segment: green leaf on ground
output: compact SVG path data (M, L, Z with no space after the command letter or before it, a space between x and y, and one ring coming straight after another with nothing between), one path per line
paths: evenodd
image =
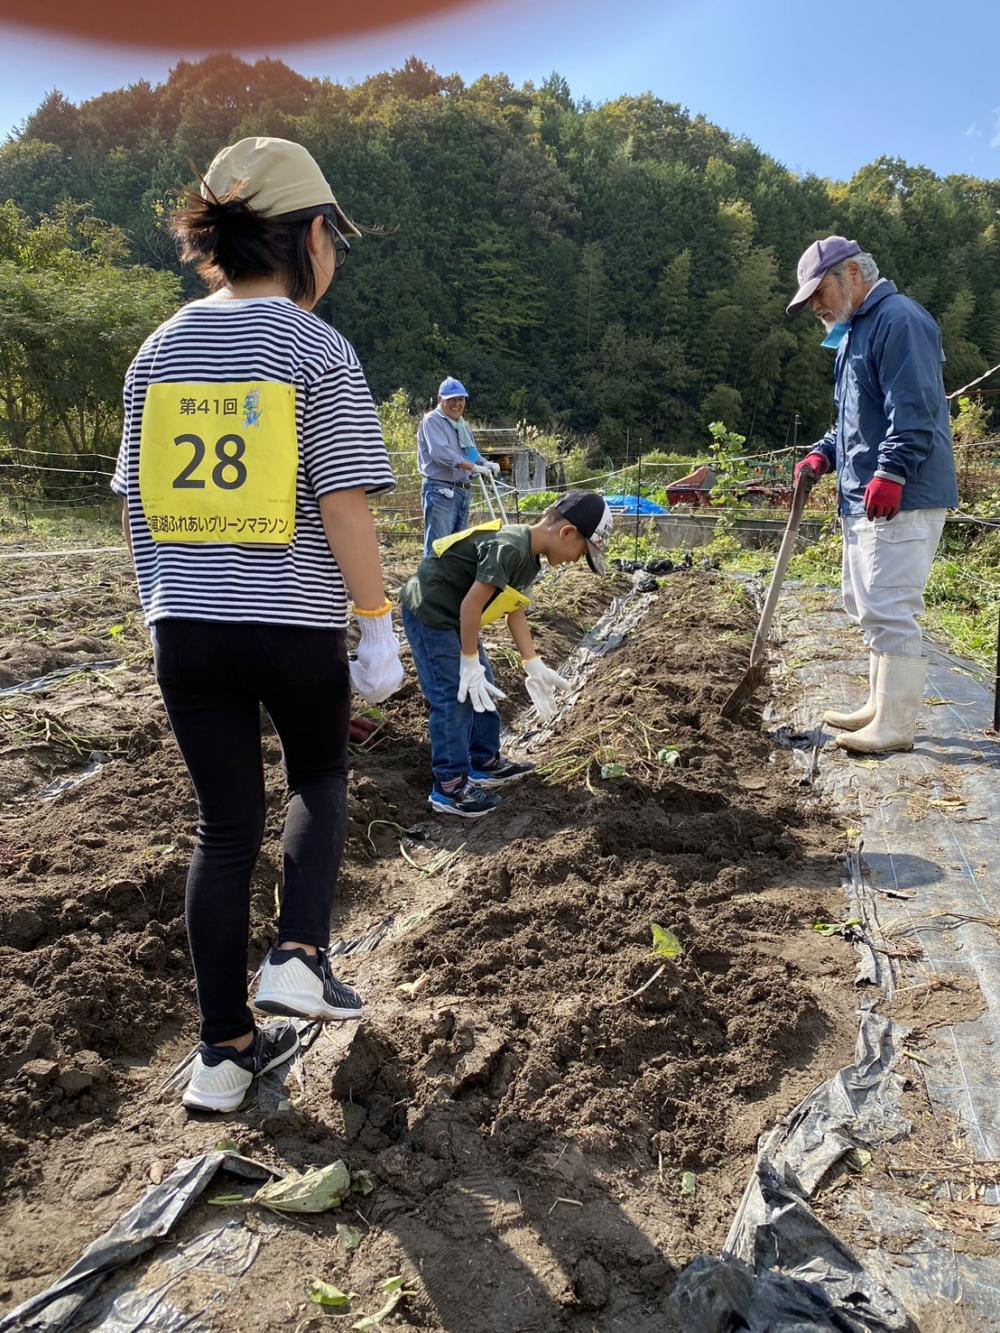
M278 1211L300 1213L318 1213L338 1206L349 1192L351 1184L350 1174L344 1162L338 1160L324 1167L311 1168L303 1173L290 1172L281 1179L270 1182L257 1191L254 1202Z
M657 955L672 960L683 955L684 949L676 935L672 932L655 923L651 923L651 929L653 941L653 952Z
M353 1251L359 1247L363 1238L363 1234L359 1228L355 1228L339 1222L336 1227L336 1238L346 1250Z
M383 1306L376 1312L357 1321L351 1325L351 1330L366 1330L376 1327L394 1311L405 1295L412 1294L403 1288L403 1275L398 1275L382 1283L380 1288L387 1298Z
M601 764L600 775L602 779L617 779L626 776L627 772L625 766L618 762Z
M368 1171L361 1170L354 1173L352 1180L352 1190L363 1195L367 1195L373 1192L375 1188L375 1181Z
M656 757L658 762L668 767L676 766L680 760L680 752L678 748L674 746L668 746L659 750Z
M835 923L821 922L814 923L813 930L826 937L837 936L843 936L850 930L861 927L863 923L860 918L851 918L842 922Z
M335 1286L320 1280L313 1280L309 1292L309 1299L320 1306L337 1308L348 1305L352 1299L356 1297L356 1293L345 1293Z
M682 1174L681 1181L680 1190L681 1196L695 1196L697 1189L697 1178L693 1172L687 1171Z

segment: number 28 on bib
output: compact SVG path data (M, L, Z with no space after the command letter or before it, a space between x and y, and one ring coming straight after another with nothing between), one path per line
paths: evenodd
M288 545L294 537L298 448L294 386L264 381L232 383L155 383L147 388L141 428L139 479L141 501L152 538L155 542Z

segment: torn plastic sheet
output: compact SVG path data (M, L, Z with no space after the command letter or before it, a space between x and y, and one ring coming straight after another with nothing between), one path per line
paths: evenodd
M201 1233L188 1243L176 1246L155 1257L120 1294L102 1292L83 1308L74 1322L88 1325L91 1333L168 1333L207 1328L200 1317L207 1305L216 1298L226 1282L231 1282L246 1273L256 1258L261 1242L260 1235L247 1229L242 1221L230 1221L214 1229ZM173 1288L181 1288L178 1304L171 1304L167 1298Z
M89 672L104 672L121 667L122 663L113 659L108 661L88 662L74 665L59 669L36 679L0 689L0 697L41 692L62 680L74 675Z
M39 799L43 801L51 801L98 775L108 760L108 755L101 751L92 751L86 766L66 776L52 781L39 793Z
M91 1299L109 1274L140 1257L167 1234L204 1191L221 1167L248 1179L266 1179L273 1171L233 1151L214 1151L178 1163L173 1172L114 1223L112 1227L88 1247L73 1266L45 1291L27 1300L0 1320L0 1333L60 1332L71 1328L83 1306Z
M738 1315L750 1330L836 1329L877 1333L913 1328L898 1298L867 1272L847 1247L819 1219L806 1202L828 1171L858 1146L890 1143L904 1137L911 1127L898 1106L903 1083L893 1070L900 1029L870 1009L863 1009L853 1063L811 1093L766 1137L726 1240L722 1260L699 1259L683 1273L673 1296L676 1308L699 1333L721 1333L742 1325L731 1322Z
M831 591L828 607L817 606L815 588L801 602L790 588L781 630L788 665L782 666L795 692L782 698L782 735L806 771L812 766L812 786L864 833L864 841L848 859L850 915L862 917L859 977L892 998L898 986L919 987L931 978L954 979L970 991L969 1017L934 1027L923 1035L922 1060L910 1069L911 1076L922 1078L934 1108L963 1122L969 1148L984 1163L1000 1159L1000 947L995 924L1000 913L1000 863L996 857L1000 809L1000 746L991 732L993 684L977 667L926 643L930 666L913 751L857 760L830 746L831 736L816 720L824 707L853 707L867 687L868 664ZM950 1196L927 1191L914 1200L900 1190L874 1190L859 1178L837 1193L837 1211L864 1219L864 1232L872 1238L858 1255L872 1278L888 1284L919 1321L926 1312L960 1304L965 1327L1000 1331L1000 1254L967 1247L949 1223ZM1000 1219L1000 1188L987 1185L970 1205L980 1210L977 1236L985 1236L991 1215ZM919 944L918 959L890 958L909 942Z

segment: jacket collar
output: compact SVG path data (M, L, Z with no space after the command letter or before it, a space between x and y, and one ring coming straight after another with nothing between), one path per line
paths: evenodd
M897 288L891 280L880 281L869 293L861 305L854 313L851 319L852 323L875 308L879 303L890 295L897 293Z

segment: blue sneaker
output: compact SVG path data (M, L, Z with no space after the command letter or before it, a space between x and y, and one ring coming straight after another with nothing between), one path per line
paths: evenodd
M470 769L469 780L481 788L489 789L519 781L534 771L534 765L527 763L521 763L499 756L491 767L484 769Z
M451 793L444 793L435 784L429 798L429 806L438 813L458 815L467 818L479 818L488 814L500 804L500 798L489 794L480 786L467 779L463 785Z

